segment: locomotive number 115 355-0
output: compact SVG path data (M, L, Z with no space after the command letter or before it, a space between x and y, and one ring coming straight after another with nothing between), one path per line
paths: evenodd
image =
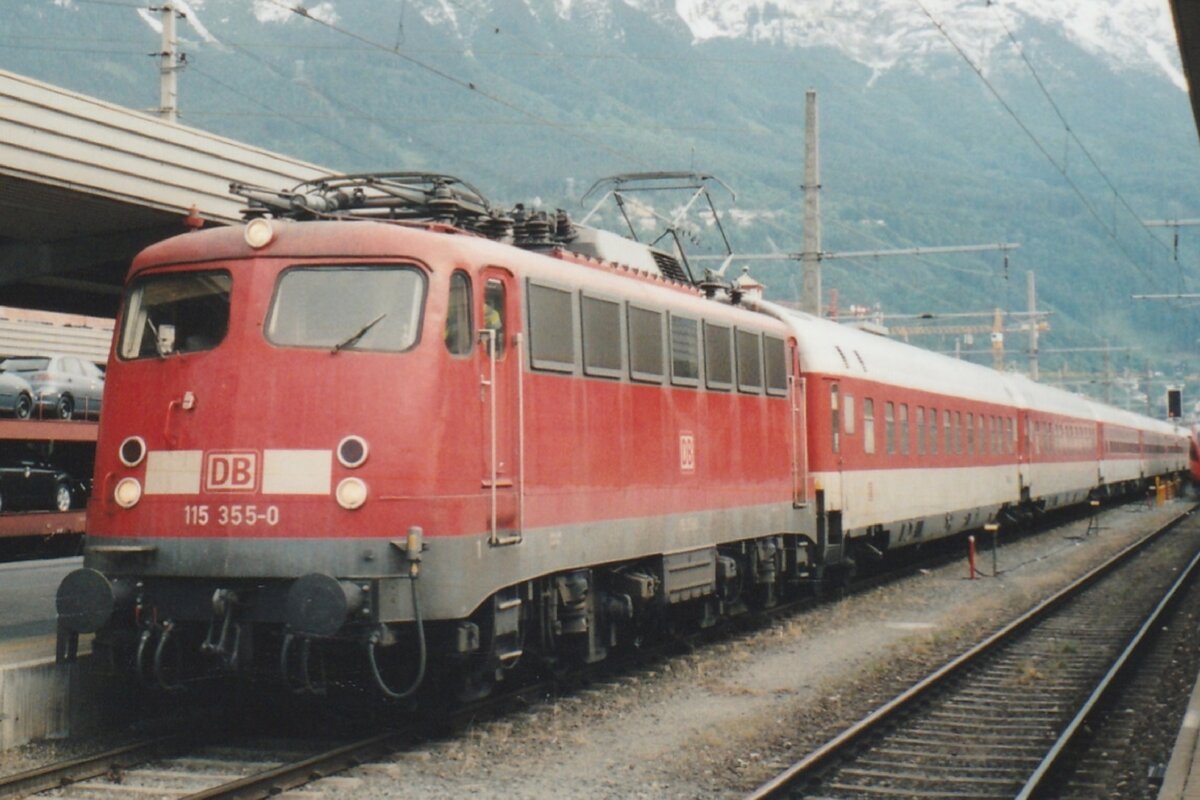
M280 511L276 505L232 504L210 505L206 504L189 504L184 506L185 526L205 526L211 524L231 526L277 525L280 519Z

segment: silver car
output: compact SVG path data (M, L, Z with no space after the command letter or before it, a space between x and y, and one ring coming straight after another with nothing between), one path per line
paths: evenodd
M0 414L11 415L19 419L26 419L30 417L33 407L33 390L28 381L16 374L0 372Z
M51 355L35 357L12 357L0 363L0 371L16 375L28 381L31 385L38 417L63 419L82 418L99 418L104 384L104 374L95 364L73 355Z

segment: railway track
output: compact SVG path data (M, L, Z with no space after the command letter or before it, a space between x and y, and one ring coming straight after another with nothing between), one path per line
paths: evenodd
M122 789L142 797L186 798L219 798L268 797L310 782L451 733L465 721L489 717L588 685L608 685L604 682L628 674L630 669L655 665L678 654L681 645L685 648L714 638L714 630L698 632L690 645L682 639L631 653L630 658L606 661L584 675L572 675L565 687L561 680L539 682L446 715L437 726L416 722L404 728L366 737L359 741L337 743L319 752L310 744L273 747L209 745L218 738L206 735L160 737L91 756L0 778L0 798L22 797L52 790L55 797L82 798L122 796ZM774 608L756 615L760 620L758 627L750 621L738 623L717 638L736 642L741 634L752 635L766 623L812 605L811 599ZM908 563L859 581L849 590L857 592L924 567ZM962 555L956 548L933 561L958 560Z
M1195 546L1184 537L1165 536L1189 516L1185 513L1109 560L888 703L756 789L749 798L868 798L877 797L1038 798L1060 769L1071 742L1150 639L1157 620L1199 570Z

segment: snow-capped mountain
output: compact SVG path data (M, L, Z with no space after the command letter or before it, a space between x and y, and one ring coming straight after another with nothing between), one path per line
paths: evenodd
M535 196L576 213L582 191L602 176L637 171L692 169L712 173L737 190L736 210L727 217L736 250L797 252L800 243L805 90L813 86L821 96L823 247L840 252L991 242L1020 242L1019 251L949 259L857 264L831 260L826 285L838 287L843 304L885 303L887 310L914 311L1021 306L1023 271L1035 270L1041 306L1054 309L1054 345L1127 344L1158 336L1145 353L1177 347L1192 353L1200 336L1199 315L1128 302L1134 292L1197 291L1200 234L1182 234L1178 262L1165 234L1142 227L1141 220L1200 217L1200 144L1185 93L1168 0L371 0L173 0L188 17L178 27L188 63L179 76L182 121L339 170L425 170L459 175L499 202L529 202ZM138 108L153 108L158 98L158 16L122 4L69 0L9 0L0 32L0 67ZM795 299L794 265L782 260L753 268L779 299Z

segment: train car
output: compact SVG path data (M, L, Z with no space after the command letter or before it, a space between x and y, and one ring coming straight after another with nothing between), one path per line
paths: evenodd
M693 281L681 258L556 215L499 212L454 178L408 175L331 178L290 193L254 193L254 217L244 226L190 233L150 247L134 260L109 361L84 564L59 589L60 654L70 658L79 634L96 632L93 649L165 689L214 672L268 675L288 686L319 692L318 675L360 677L388 698L409 698L425 683L472 697L521 662L549 665L600 660L610 648L681 624L698 625L849 575L860 560L1022 511L1077 501L1102 488L1097 411L1085 400L771 305L719 280ZM1143 445L1140 480L1185 468L1171 448L1183 439L1141 418L1125 421Z

